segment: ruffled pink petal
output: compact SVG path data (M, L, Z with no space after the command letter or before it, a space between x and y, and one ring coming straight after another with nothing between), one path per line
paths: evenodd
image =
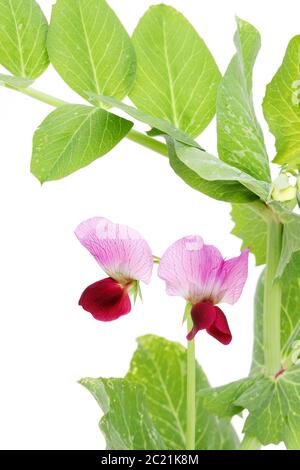
M96 217L83 222L76 229L75 234L84 247L88 249L95 258L104 271L112 278L123 284L131 280L139 280L149 284L153 267L153 258L151 250L147 242L142 238L138 232L124 225L115 224L104 218Z
M206 302L200 302L192 307L191 313L191 317L193 322L193 327L187 336L188 341L194 338L198 331L210 328L214 322L216 318L216 307L210 303Z
M219 302L223 302L233 304L239 299L248 276L248 265L249 249L246 249L237 257L224 262L221 275L222 281L219 294L220 294Z
M216 313L216 318L213 324L208 328L207 329L207 333L214 337L216 339L220 342L225 345L227 345L231 342L232 338L232 335L225 315L219 307L215 307Z
M131 311L131 302L126 289L125 289L113 279L109 278L99 281L87 287L81 296L79 303L84 309L92 314L95 319L106 322L115 320Z
M201 301L210 300L218 282L218 290L219 288L219 272L223 264L223 259L219 251L216 247L209 245L204 245L202 238L199 236L189 236L177 241L167 249L160 262L158 272L159 277L163 279L166 283L167 294L180 296L190 301L194 304Z

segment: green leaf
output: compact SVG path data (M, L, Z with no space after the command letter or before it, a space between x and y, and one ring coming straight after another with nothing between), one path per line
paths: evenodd
M259 280L255 297L255 338L251 376L243 380L214 389L213 393L202 391L207 409L220 417L229 416L240 413L244 407L250 411L243 430L245 434L256 438L264 445L272 443L277 444L283 440L289 449L300 449L300 366L295 366L299 362L300 348L300 318L299 314L300 294L300 251L294 254L282 277L281 282L284 287L282 291L281 318L281 349L283 370L277 378L264 377L263 323L264 272Z
M300 250L300 215L292 212L288 205L277 201L269 202L269 206L272 210L277 218L283 225L282 248L278 267L277 269L276 278L280 278L283 274L286 268L290 262L292 258L293 254Z
M157 130L153 134L150 130L147 134L152 135L165 134L170 136L179 141L191 146L195 147L200 148L199 144L196 142L189 136L179 129L175 127L167 121L147 114L139 109L135 108L113 98L99 95L92 94L89 95L93 99L97 99L101 102L108 106L115 107L123 111L135 119L150 126L152 128Z
M239 396L245 392L256 381L257 377L250 377L213 389L214 390L209 389L201 391L201 395L203 396L204 400L204 406L212 413L220 417L225 418L229 418L242 412L244 408L243 406L238 406L235 402Z
M249 204L233 204L231 214L232 219L235 225L231 233L240 238L243 242L241 248L244 249L250 247L251 252L255 255L256 261L256 265L260 265L265 264L266 256L267 228L267 223L270 211L267 208L261 201L256 201Z
M227 181L223 180L219 181L209 181L203 178L198 174L186 165L178 158L177 151L177 144L175 150L175 142L168 138L169 157L169 161L172 168L179 177L183 179L183 181L194 189L203 193L215 199L228 202L245 203L257 199L257 196L251 192L244 186L238 182L234 181ZM197 158L202 158L202 153L197 154Z
M294 253L300 252L300 216L290 210L288 206L282 203L273 201L268 201L268 206L258 201L251 204L243 205L233 205L231 214L235 225L232 233L243 240L243 247L249 246L256 257L257 265L264 264L266 251L267 223L270 217L276 217L283 225L283 241L281 254L276 277L279 278L283 275L292 259Z
M105 437L108 450L144 450L165 449L164 444L154 425L146 405L147 400L145 388L141 385L122 379L99 379L85 378L79 382L90 391L97 401L104 413L104 417L100 421L99 426Z
M260 47L260 37L258 31L251 25L237 18L237 31L235 37L235 43L237 51L228 68L221 83L218 96L217 105L218 149L220 158L227 163L240 169L257 179L269 182L270 178L269 163L262 132L254 112L252 97L252 71L256 57Z
M300 316L299 312L300 298L300 251L293 255L291 263L288 266L281 280L283 288L282 290L281 311L281 343L282 363L291 363L291 356L293 352L293 347L296 341L300 339ZM263 308L264 286L264 275L263 273L258 282L255 297L255 338L251 373L255 373L263 371L264 358L263 345Z
M295 167L300 164L300 61L300 35L294 37L289 44L282 64L267 88L263 104L264 114L270 128L276 139L276 144L277 154L273 162L281 164L287 163L291 167Z
M284 224L283 237L283 244L280 262L278 267L277 276L282 276L286 268L290 262L294 253L300 250L300 216L297 214L292 214L289 220Z
M125 379L84 379L80 382L87 387L95 397L104 413L100 426L106 436L108 448L113 449L186 449L186 349L180 345L155 336L149 335L138 339L138 348L133 357L129 371ZM196 373L197 387L197 422L201 423L196 429L196 449L236 449L238 445L238 439L231 425L226 421L217 419L205 410L200 390L209 387L207 380L201 368L197 365ZM111 384L111 389L107 392L106 380ZM119 393L117 386L121 389Z
M130 97L136 106L151 115L167 120L191 136L196 137L205 129L215 114L216 110L216 95L221 76L217 66L210 52L204 42L184 16L171 7L164 5L155 5L150 8L141 19L132 37L137 57L137 76Z
M21 77L30 79L34 79L41 75L47 67L49 62L46 46L46 42L48 27L47 21L42 11L36 1L32 0L0 0L0 63L9 71L17 77Z
M186 381L187 377L186 364L186 350L181 345L150 335L138 339L138 348L134 355L127 378L138 382L146 386L149 410L153 420L168 449L186 449ZM235 447L236 437L229 423L219 429L219 422L203 409L203 400L200 394L200 390L209 386L207 379L201 368L197 366L196 375L197 403L196 421L203 424L196 429L196 449L221 449Z
M283 229L283 234L282 249L279 263L276 275L279 279L282 276L286 268L290 262L294 253L298 252L300 249L300 217L297 213L293 213L285 204L273 201L275 202L270 202L270 206L275 213L278 218L284 226Z
M276 379L260 375L245 379L217 388L211 393L204 390L202 393L205 400L204 404L210 411L222 417L240 413L244 409L249 410L249 415L246 420L243 431L245 434L257 438L262 445L277 444L284 441L288 449L300 450L300 366L296 366L286 371Z
M189 147L180 143L175 143L175 149L178 159L187 167L203 179L216 182L220 181L237 182L241 184L263 200L267 200L270 192L270 185L264 181L258 180L237 168L225 163L217 158L207 153L196 148Z
M122 98L127 95L132 86L135 76L136 63L135 54L129 36L117 17L105 0L58 0L54 6L49 30L48 45L49 56L53 65L67 84L84 98L88 99L89 92Z
M283 225L283 238L281 254L276 276L278 278L282 277L290 262L294 253L300 252L300 216L296 213L292 212L288 205L275 201L271 201L268 197L267 205L258 202L247 206L233 206L232 217L236 224L232 233L243 239L243 246L250 246L252 251L256 256L257 260L257 264L264 264L265 258L266 236L266 225L264 225L264 220L267 224L269 217L276 217Z
M10 87L10 86L19 88L26 88L30 86L35 81L33 80L32 80L20 77L11 76L3 74L0 73L0 85L2 86L6 86Z
M33 140L33 150L31 166L32 173L42 182L60 179L89 164L112 149L131 129L132 123L102 109L79 105L65 105L52 112L42 123L35 133Z
M245 433L255 437L264 445L272 444L277 444L284 441L288 449L300 450L300 402L299 398L300 394L300 367L294 367L287 371L276 380L270 378L264 377L257 381L241 395L235 403L237 406L241 406L249 410L249 415L245 423L244 430Z

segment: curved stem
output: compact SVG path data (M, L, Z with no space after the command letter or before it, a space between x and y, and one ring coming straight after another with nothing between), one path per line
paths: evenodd
M257 439L257 438L251 436L245 435L243 441L241 442L239 450L260 450L261 446L261 444Z
M126 137L130 140L157 153L164 156L168 156L168 151L167 146L163 143L142 133L135 130L131 130ZM10 85L6 85L6 87L14 90L24 94L49 105L55 107L59 107L70 104L67 102L35 89L30 87L26 88L16 87Z
M195 345L194 340L190 340L192 341L188 341L187 354L187 419L186 442L186 450L195 450L195 445L196 405L195 391L196 381L195 353ZM188 333L192 328L192 321L190 312L187 317L187 321Z
M276 280L276 274L281 252L282 242L282 225L273 218L268 223L267 249L266 270L264 288L263 324L264 340L264 356L265 374L275 376L277 372L281 369L281 339L280 335L281 297L281 286L278 280Z
M131 130L127 135L126 137L130 140L156 152L157 153L164 156L168 156L168 150L166 145L161 142L154 139L150 137L135 130Z

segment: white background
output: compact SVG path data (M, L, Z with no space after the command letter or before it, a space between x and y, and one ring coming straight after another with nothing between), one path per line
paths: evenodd
M127 370L137 336L151 332L185 343L185 332L181 327L184 300L166 296L163 283L154 276L150 286L143 288L144 304L138 303L132 313L116 322L108 324L99 323L76 305L84 287L104 276L92 257L76 240L73 231L77 224L89 217L99 215L136 228L147 238L156 255L160 255L176 239L188 234L201 234L206 241L219 247L226 257L237 256L241 242L231 235L230 206L210 199L186 186L171 170L166 159L125 140L108 155L62 181L47 183L42 187L29 171L32 133L51 110L49 106L17 93L0 88L1 237L0 252L1 288L0 346L1 365L0 378L0 445L2 449L104 449L104 441L98 429L101 412L91 396L75 381L84 376L122 376ZM263 47L255 69L255 100L259 117L265 130L270 156L274 155L273 138L267 133L260 107L265 88L280 64L289 39L300 31L298 0L273 1L251 0L168 0L170 4L183 12L206 41L223 73L234 51L232 39L235 28L235 14L252 23L262 32ZM239 303L225 308L234 337L231 346L224 347L204 333L197 336L197 356L213 385L220 385L246 376L250 366L253 335L253 295L259 271L251 255L249 279ZM148 0L109 0L130 33L152 1ZM82 102L50 67L34 86L39 89L73 102ZM201 143L212 152L216 152L215 120L201 138ZM49 19L53 1L38 0ZM234 418L239 431L242 426L241 418Z

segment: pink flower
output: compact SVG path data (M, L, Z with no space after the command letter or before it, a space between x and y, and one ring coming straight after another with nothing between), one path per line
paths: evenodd
M124 225L115 224L104 218L96 217L81 223L77 228L75 233L79 241L94 257L98 263L109 277L101 280L86 288L82 294L79 303L84 309L92 314L95 319L102 321L111 321L131 312L130 294L138 292L139 286L139 281L150 283L153 266L153 257L150 247L138 232Z
M167 249L159 264L158 274L166 283L166 289L168 294L182 297L192 304L191 315L193 322L193 327L187 336L187 340L192 340L198 331L205 329L212 336L225 345L231 342L232 336L225 316L222 310L215 305L223 302L233 304L239 299L246 281L248 272L248 249L244 250L239 257L228 260L224 260L218 249L211 245L205 245L200 236L189 236L177 241Z

